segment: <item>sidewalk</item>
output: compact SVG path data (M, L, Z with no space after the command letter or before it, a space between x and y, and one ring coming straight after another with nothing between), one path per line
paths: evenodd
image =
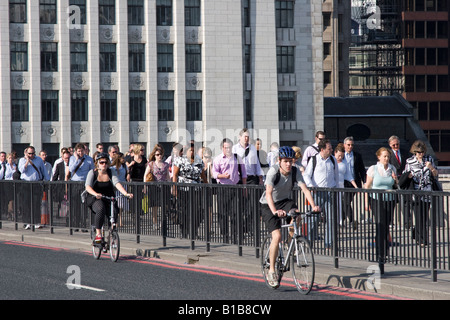
M372 270L376 263L339 258L339 268L334 268L333 257L315 255L316 273L315 283L320 287L324 285L341 287L413 299L430 300L450 300L450 272L438 272L438 282L432 282L429 269L385 264L385 274L381 276L374 290L368 280L375 277ZM255 255L255 248L249 247L242 247L242 256L238 256L238 246L211 244L210 252L206 252L206 244L201 242L195 242L195 250L190 250L190 240L167 238L167 246L163 247L162 237L153 236L140 236L140 243L136 243L136 236L121 233L121 256L135 255L157 258L180 263L187 263L227 269L255 274L260 274L260 262ZM30 230L24 230L19 224L19 230L15 230L13 223L3 222L0 231L0 241L9 240L74 250L91 251L91 245L89 233L75 232L69 236L69 229L63 228L55 228L52 235L49 228L38 229L34 232Z

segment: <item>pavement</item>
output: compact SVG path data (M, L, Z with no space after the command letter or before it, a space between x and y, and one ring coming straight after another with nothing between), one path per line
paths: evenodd
M315 255L316 267L315 283L319 291L322 287L332 286L417 300L450 300L450 272L444 271L438 271L437 282L432 282L430 270L417 267L412 267L388 264L385 265L385 274L378 276L373 270L377 265L371 262L339 258L339 268L334 268L334 258L327 256ZM226 269L253 274L260 274L260 264L254 247L243 247L241 256L236 245L224 245L211 243L209 253L205 243L196 241L194 250L192 250L190 240L167 238L166 246L163 246L163 238L156 236L141 235L138 244L135 235L120 233L121 247L120 256L140 256L165 260L174 262ZM48 227L32 231L23 229L21 224L16 231L14 223L2 222L0 230L0 241L14 241L72 250L91 251L91 242L89 233L73 232L71 236L68 228L54 228L52 233Z

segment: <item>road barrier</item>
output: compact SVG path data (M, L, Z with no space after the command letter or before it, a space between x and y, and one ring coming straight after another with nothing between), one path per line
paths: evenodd
M432 280L437 281L437 270L450 270L450 251L448 217L450 193L401 190L325 189L311 189L317 205L322 206L323 214L301 221L301 230L311 243L316 254L333 257L335 267L339 267L339 258L354 259L377 262L382 274L386 263L421 267L430 269ZM141 183L123 183L128 191L134 195L133 199L119 199L119 232L135 235L138 244L142 235L160 236L165 247L168 238L189 238L191 250L195 248L196 241L204 242L208 252L212 244L235 245L240 256L244 246L255 248L255 256L259 257L261 241L267 232L261 217L259 201L264 191L264 186L244 185L190 184L163 182ZM38 224L47 225L53 233L55 228L69 228L70 234L77 229L84 231L90 230L94 220L87 203L82 203L80 196L84 189L84 182L48 182L4 181L0 182L0 221L13 221L17 229L30 224L32 231ZM292 198L296 200L301 211L307 211L311 209L297 186L292 193Z

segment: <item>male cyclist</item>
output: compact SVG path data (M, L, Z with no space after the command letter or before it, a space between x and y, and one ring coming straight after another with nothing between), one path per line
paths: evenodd
M293 209L298 210L296 203L290 198L294 183L296 181L312 207L312 211L320 211L319 207L315 205L313 198L304 181L300 170L294 166L295 151L290 147L284 146L279 149L279 153L278 157L279 163L271 167L267 174L265 183L266 189L260 200L262 213L262 217L269 231L272 235L272 241L270 245L270 267L268 277L269 285L275 288L279 287L278 278L275 269L275 261L278 254L278 250L281 239L281 218L286 216L286 213ZM295 171L295 177L292 176Z

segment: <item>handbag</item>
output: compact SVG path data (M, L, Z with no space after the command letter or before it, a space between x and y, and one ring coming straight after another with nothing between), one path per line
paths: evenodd
M69 203L67 199L65 199L61 201L61 206L59 210L59 217L67 217L69 212Z
M442 185L441 184L436 177L432 176L431 175L432 189L434 191L443 191Z
M145 182L150 182L154 181L154 177L152 171L153 162L150 162L149 165L150 169L146 175L144 181Z

